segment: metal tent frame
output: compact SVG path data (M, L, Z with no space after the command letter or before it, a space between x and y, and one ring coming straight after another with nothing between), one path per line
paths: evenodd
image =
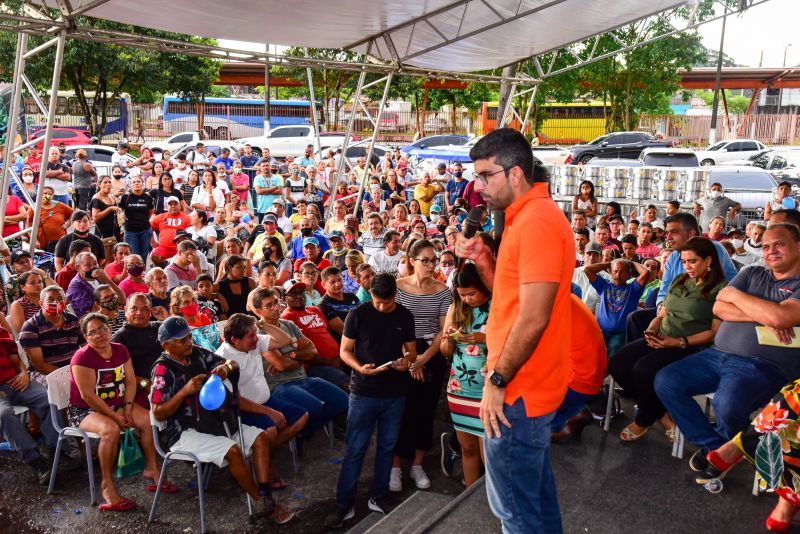
M13 98L9 123L17 127L20 111L23 85L47 116L44 140L45 151L50 147L65 42L67 38L227 60L233 62L258 62L306 69L312 100L313 86L311 76L313 68L333 68L359 72L358 85L353 94L347 130L337 171L340 178L346 160L353 167L346 155L348 147L367 144L368 163L372 156L392 80L399 75L510 85L509 97L498 121L499 126L509 125L515 117L524 131L528 123L538 85L541 80L619 54L720 19L737 11L730 11L696 23L697 0L688 1L694 8L685 28L676 27L666 13L684 2L657 4L663 8L645 14L631 13L629 19L619 24L555 47L520 60L533 62L537 76L526 74L518 67L512 76L424 68L408 64L428 52L439 51L497 29L507 28L546 8L557 8L569 0L552 0L537 7L522 9L522 0L515 10L501 10L484 0L459 0L345 47L365 53L362 61L334 61L303 57L289 57L267 52L255 52L156 37L137 33L106 30L81 25L78 16L92 14L113 0L78 0L79 7L73 8L70 0L24 1L22 14L15 14L0 5L0 30L18 33L12 90ZM46 108L25 74L26 60L56 45L49 106ZM629 45L612 36L619 45L618 49L597 54L597 46L602 35L629 24L639 25L637 39ZM412 50L410 44L401 53L395 45L396 37L410 31L409 44L417 27L435 31L434 42L423 49ZM364 88L384 83L384 90L375 117L360 100ZM462 33L462 26L467 13L472 7L487 10L496 18ZM350 141L358 109L364 112L373 126L372 135L357 142ZM41 170L32 226L14 235L30 234L33 245L41 216L41 192L46 174L46 164ZM461 19L455 34L446 35L430 22L448 13ZM645 36L643 30L654 17L666 22L671 30L655 36ZM2 170L3 193L0 199L0 209L5 209L12 169L6 164ZM15 135L10 135L6 152L10 156L34 144L26 141L15 147ZM528 106L522 115L512 108L514 99L531 93ZM28 51L29 35L51 37L46 43ZM556 58L565 53L576 61L565 67L554 69ZM765 0L740 0L739 11L769 1ZM381 75L377 80L366 82L369 73ZM714 4L722 8L729 7L721 0L714 0ZM312 121L318 127L318 119L313 105ZM358 200L362 195L366 180L362 180ZM55 3L57 10L48 10L46 5Z

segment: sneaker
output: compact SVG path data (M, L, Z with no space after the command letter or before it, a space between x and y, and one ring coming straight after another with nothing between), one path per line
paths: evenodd
M402 492L402 476L400 468L392 468L390 474L389 489L393 492Z
M49 484L51 473L50 463L41 456L28 464L35 472L39 485L44 486Z
M389 505L386 497L371 497L368 502L368 507L371 511L385 515L389 509Z
M351 519L355 516L354 507L347 510L341 508L337 505L326 517L324 523L327 528L337 529L342 527L344 522Z
M711 465L706 456L710 451L706 448L700 448L690 457L689 462L689 466L692 471L697 472L703 472Z
M450 434L446 432L441 434L440 439L441 449L440 466L445 476L450 477L452 476L456 460L460 457L460 454L449 446Z
M430 481L421 466L417 465L413 465L410 470L410 476L412 480L414 480L415 484L418 489L429 489L431 485Z

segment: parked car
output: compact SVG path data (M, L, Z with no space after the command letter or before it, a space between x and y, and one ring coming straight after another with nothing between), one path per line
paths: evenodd
M58 144L63 143L68 146L79 145L89 145L91 140L91 136L89 136L85 130L77 128L56 127L52 129L51 142L51 146L57 146ZM44 153L44 137L47 130L41 129L29 135L29 142L42 137L42 142L38 144L39 151Z
M693 150L689 149L673 148L646 148L638 158L645 166L672 167L695 167L699 166L698 160Z
M726 161L725 164L727 166L761 166L759 165L755 165L755 161L768 161L768 157L767 160L760 159L766 154L768 154L774 150L773 148L766 148L752 154L746 158L742 159L738 159Z
M589 161L586 165L588 167L640 167L645 165L640 160L601 158L597 157Z
M735 160L740 160L763 150L766 148L761 142L750 139L742 140L730 140L718 142L704 150L695 152L701 165L705 166L710 165L717 165Z
M637 159L644 149L652 147L674 147L674 142L670 140L660 140L643 132L616 132L601 136L587 144L573 146L569 149L570 154L565 163L570 164L584 164L596 157L604 158Z
M315 134L313 126L305 125L287 125L272 128L267 135L239 139L231 142L237 147L250 144L255 152L261 154L263 148L268 148L272 157L279 158L284 158L288 156L299 156L303 154L307 146L315 144ZM322 151L334 146L339 146L343 144L345 139L345 134L320 132L320 147Z
M470 140L469 137L460 135L434 135L432 136L424 137L400 149L402 154L409 155L412 150L417 149L422 149L446 146L460 146L464 145Z
M742 204L743 210L756 211L762 210L768 201L774 198L774 194L777 187L777 181L770 173L762 169L737 166L718 166L710 169L708 184L718 182L723 186L726 196Z
M425 121L423 125L423 131L430 133L442 133L447 131L450 129L450 125L448 124L447 120L441 117L428 117Z
M84 145L77 145L66 147L65 155L74 161L76 152L81 149L85 150L87 154L87 159L95 168L99 176L106 175L111 175L112 163L112 155L117 152L116 148L102 145L95 145L88 144ZM127 153L124 157L129 161L135 161L136 158Z
M237 153L237 148L232 141L224 140L217 140L209 139L203 141L206 155L212 153L217 157L220 156L222 148L228 148L231 153L231 157L235 157ZM191 143L184 146L175 152L171 153L170 161L176 163L177 159L180 154L188 155L192 151L196 149L196 143Z
M173 153L188 145L195 147L198 142L206 142L206 135L197 131L188 131L178 133L164 141L159 141L147 143L148 147L155 152L163 152L164 150L168 150Z
M373 148L373 152L371 160L372 165L378 165L384 158L386 153L392 151L393 149L387 145L375 144ZM356 146L348 146L346 153L347 157L351 159L355 164L355 159L361 157L366 157L368 149L368 145L358 145ZM334 150L341 148L341 145L334 147L330 147Z
M555 164L557 165L564 164L569 154L569 150L558 145L551 145L547 146L535 146L531 148L535 157L545 164Z

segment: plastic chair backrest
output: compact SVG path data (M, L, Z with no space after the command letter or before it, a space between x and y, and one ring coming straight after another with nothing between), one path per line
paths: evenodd
M67 365L52 372L46 376L47 387L48 391L48 402L53 405L60 411L68 407L70 398L70 366Z

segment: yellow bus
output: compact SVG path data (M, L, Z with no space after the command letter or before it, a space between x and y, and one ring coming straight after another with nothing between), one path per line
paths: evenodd
M538 130L539 139L541 144L556 144L569 145L588 142L606 133L605 108L603 101L592 101L584 102L556 103L545 103L540 106L539 112L544 114L545 118Z

